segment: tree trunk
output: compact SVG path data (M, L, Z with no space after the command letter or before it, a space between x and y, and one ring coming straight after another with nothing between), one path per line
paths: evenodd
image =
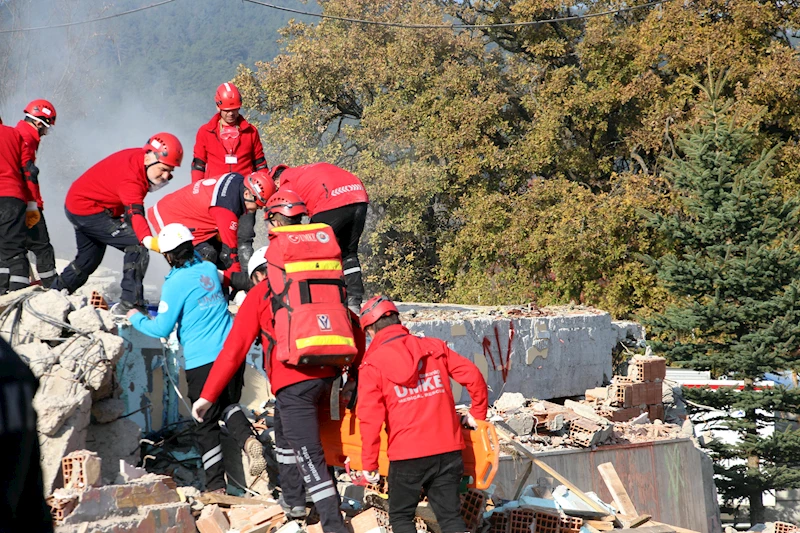
M750 491L749 499L750 509L750 524L752 525L765 522L765 510L762 498L762 493L758 484L754 489ZM755 456L748 457L748 467L753 459L755 463L758 464L759 458Z

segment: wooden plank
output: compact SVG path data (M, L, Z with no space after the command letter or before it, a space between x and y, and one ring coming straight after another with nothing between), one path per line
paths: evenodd
M609 514L607 509L598 504L597 502L588 496L569 480L561 475L548 465L540 460L529 450L524 446L517 442L506 432L500 428L496 427L497 432L504 436L516 450L530 459L534 464L567 487L571 491L594 510L607 516Z
M583 524L588 525L599 531L610 531L614 529L614 526L612 522L603 521L595 520L585 520Z
M674 529L670 526L664 525L660 525L656 526L652 526L633 528L627 528L618 530L619 533L676 533Z
M618 512L622 514L634 517L639 514L629 496L614 467L612 463L608 462L597 466L600 475L612 496L613 500Z
M625 518L621 520L622 528L636 528L646 523L650 522L652 516L645 514L640 516L629 518Z
M205 505L216 504L221 506L244 505L254 505L267 506L274 505L278 502L271 500L263 500L255 498L246 498L210 492L202 493L197 499Z
M693 530L679 527L652 520L648 523L657 526L666 526L672 529L677 533L700 533L700 532Z
M584 528L590 533L601 533L601 531L590 525L585 522L584 521L583 528Z

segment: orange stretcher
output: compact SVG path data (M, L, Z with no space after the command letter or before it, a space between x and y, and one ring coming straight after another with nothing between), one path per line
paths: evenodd
M330 465L344 467L357 471L362 470L361 455L362 443L358 420L350 410L342 409L340 421L331 420L329 411L323 410L320 414L320 434L326 461ZM471 478L469 486L482 490L489 488L497 472L500 448L496 431L493 425L484 421L477 421L478 430L462 429L466 447L462 452L466 474ZM388 475L389 461L387 454L387 433L382 428L379 458L379 473L384 476Z

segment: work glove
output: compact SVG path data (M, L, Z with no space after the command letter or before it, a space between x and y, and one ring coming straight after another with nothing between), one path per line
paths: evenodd
M376 471L372 471L362 470L362 476L367 482L371 484L377 484L380 478L380 474Z
M25 214L25 223L27 228L31 228L40 221L41 217L36 201L27 202L27 206Z
M142 244L147 248L155 252L160 253L160 249L159 249L157 237L147 236L142 240Z
M476 430L477 428L477 424L474 418L471 414L467 413L461 415L460 424L461 422L462 427L469 429Z
M192 407L192 414L193 418L199 422L203 422L203 418L207 412L213 404L213 403L201 397L196 401L194 403Z

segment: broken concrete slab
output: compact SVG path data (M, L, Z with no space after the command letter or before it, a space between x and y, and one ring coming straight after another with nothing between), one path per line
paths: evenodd
M42 435L49 436L53 436L72 415L80 408L85 408L87 403L91 406L91 395L89 391L82 389L77 391L75 395L58 395L36 394L33 400L33 406L37 413L37 429Z
M86 295L76 293L71 295L67 295L66 297L70 302L74 310L78 310L88 305L88 299ZM71 319L70 321L71 325L72 323Z
M46 322L36 315L43 315L51 318L55 321L65 322L68 314L72 308L72 304L64 295L57 291L49 290L33 296L24 303L20 323L20 333L25 337L43 340L57 339L61 338L63 330L62 326Z
M69 323L74 327L86 333L90 333L102 329L104 325L102 320L93 306L83 306L68 314Z
M33 342L14 346L14 350L25 359L29 367L36 377L39 378L43 375L49 372L58 361L58 356L53 353L49 345L48 345L37 340Z
M101 320L103 324L103 330L107 332L116 334L118 330L117 325L113 318L113 316L109 310L104 309L100 308L96 308L96 311Z
M136 514L123 517L114 516L110 518L88 522L83 522L67 525L60 525L57 529L58 533L113 533L156 532L179 533L196 531L195 524L189 504L181 503L173 503L141 507Z
M139 440L141 436L141 429L136 423L124 418L105 424L93 424L88 426L87 449L97 452L103 459L103 478L111 483L115 480L119 471L119 461L123 460L134 465L139 462Z
M530 435L532 432L535 425L535 420L532 414L521 413L516 413L506 419L506 422L511 429L519 436Z
M108 398L96 402L91 406L92 422L99 424L104 424L112 422L118 419L124 414L125 406L125 402L120 399Z
M112 365L115 367L125 352L126 344L123 338L109 332L98 331L93 334L94 337L102 342L106 357L110 359Z
M83 394L81 402L73 414L65 420L59 429L51 437L39 432L39 441L45 494L53 493L54 488L62 485L61 466L61 459L69 453L73 451L86 448L87 430L90 419L91 395Z
M166 476L161 476L151 474L124 485L111 485L90 488L80 493L78 504L69 516L64 519L63 524L69 525L106 519L113 516L122 517L135 515L139 513L139 508L168 504L176 504L181 502L176 490L170 488L163 482L170 479Z

